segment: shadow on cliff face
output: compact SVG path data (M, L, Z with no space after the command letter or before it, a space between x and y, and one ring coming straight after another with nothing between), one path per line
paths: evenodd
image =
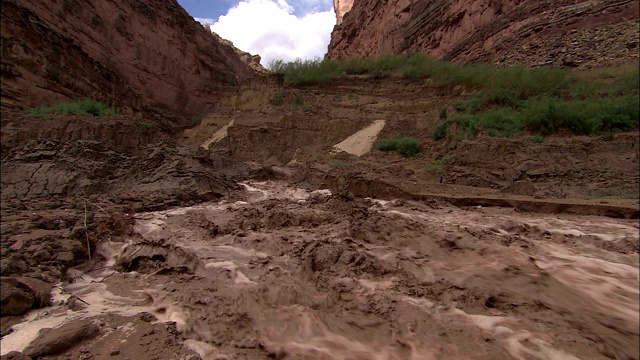
M174 0L164 2L142 1L127 3L112 1L90 1L84 4L74 0L62 1L27 1L2 1L2 105L21 108L53 104L57 102L80 99L88 96L118 108L121 113L149 116L154 113L168 112L173 115L195 116L212 109L223 94L243 81L257 76L253 58L217 36L197 22Z

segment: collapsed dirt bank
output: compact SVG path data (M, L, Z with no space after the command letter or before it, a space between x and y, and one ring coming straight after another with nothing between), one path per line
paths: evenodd
M208 148L218 156L228 156L241 161L267 165L295 166L302 171L328 173L338 176L371 178L397 186L412 194L422 193L473 197L522 196L535 200L553 199L562 201L585 200L615 203L625 199L625 206L638 207L640 144L638 131L597 136L577 136L566 132L545 137L525 133L509 138L493 137L482 133L468 139L461 129L453 129L446 140L433 140L432 135L444 110L450 110L469 95L466 90L440 88L427 81L411 81L395 79L363 79L354 77L331 86L311 86L299 88L281 88L276 84L260 84L230 97L237 99L250 95L252 102L230 101L200 124L182 134L179 142L185 146L199 146L214 136L216 141L207 143ZM381 138L413 137L420 142L422 150L417 156L406 158L392 152L383 152L365 145L352 156L334 147L357 136L374 123L385 125L371 134L374 145ZM268 99L275 94L283 95L283 105L273 105ZM253 96L259 88L262 97Z
M186 358L190 348L204 359L300 358L305 359L502 359L563 359L638 358L638 220L608 219L590 216L523 214L510 209L490 208L461 209L442 202L386 201L291 188L283 182L246 183L242 201L206 203L191 207L136 214L132 233L99 244L95 262L70 271L55 308L33 315L1 340L3 355L12 350L24 350L29 327L55 327L89 318L97 328L96 336L79 341L51 359L76 358L91 354L95 358ZM109 340L122 340L124 345L117 350Z

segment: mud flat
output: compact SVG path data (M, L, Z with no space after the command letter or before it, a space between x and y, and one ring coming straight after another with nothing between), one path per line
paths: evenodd
M268 181L241 184L246 190L240 201L222 201L135 215L134 233L102 243L97 250L100 261L90 268L79 266L67 273L69 281L54 288L54 307L32 312L1 340L2 354L27 349L41 327L55 328L88 320L100 329L94 337L72 344L51 359L76 358L92 354L95 359L137 357L165 359L257 359L266 358L333 359L565 359L637 358L639 349L638 222L634 220L563 214L526 214L506 208L459 208L444 202L387 201L292 188L285 183Z

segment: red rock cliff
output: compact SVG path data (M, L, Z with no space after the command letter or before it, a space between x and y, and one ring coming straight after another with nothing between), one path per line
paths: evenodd
M532 65L597 65L601 63L625 62L638 57L638 35L639 1L619 0L586 0L556 1L522 0L513 1L495 0L355 0L350 11L343 15L342 23L334 28L327 58L358 57L378 56L383 54L422 51L438 58L463 62L486 61L502 64L521 63Z
M2 106L27 107L50 104L59 101L89 97L112 104L123 110L135 113L149 109L159 108L186 115L196 114L210 109L228 87L255 76L255 71L243 60L234 48L198 23L174 0L155 1L151 0L2 0Z

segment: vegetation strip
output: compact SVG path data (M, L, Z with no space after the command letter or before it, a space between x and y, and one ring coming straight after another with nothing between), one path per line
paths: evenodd
M89 99L85 100L72 102L65 102L49 107L45 106L41 106L27 111L30 115L39 116L66 114L71 114L87 116L111 116L117 114L113 109L102 103Z
M419 53L409 55L388 55L377 58L328 60L297 60L293 62L274 61L269 65L272 72L283 77L285 85L294 86L328 84L353 75L367 76L371 78L384 78L394 76L411 79L426 79L434 87L465 88L470 94L466 100L455 103L451 108L443 108L440 113L440 121L431 136L437 140L454 137L464 138L472 136L482 130L493 136L510 136L526 131L543 136L565 130L578 134L596 135L622 131L637 130L640 122L639 71L637 64L615 68L576 71L568 69L547 67L531 68L520 66L502 68L487 64L474 64L464 65L436 60ZM448 129L455 123L459 130L453 136Z

